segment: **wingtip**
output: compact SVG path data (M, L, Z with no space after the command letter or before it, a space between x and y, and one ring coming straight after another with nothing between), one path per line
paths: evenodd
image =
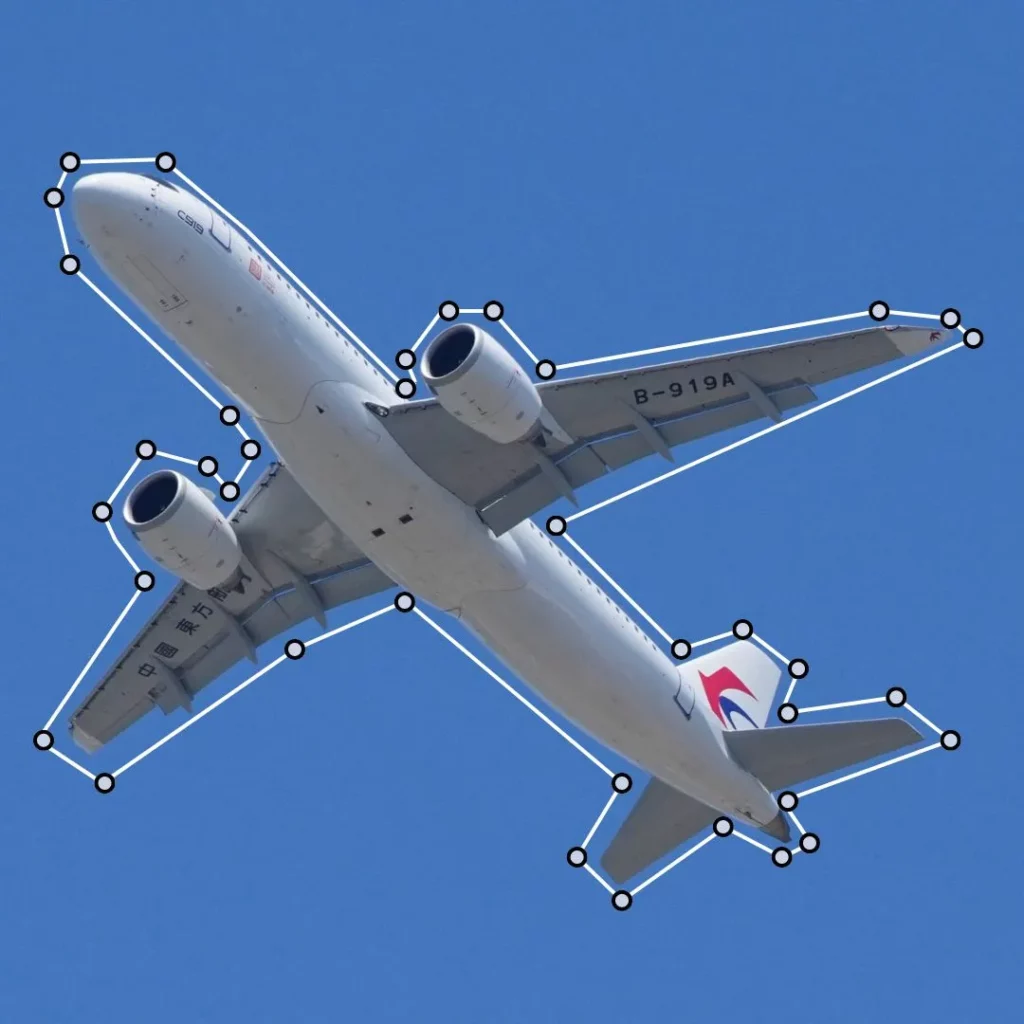
M897 325L884 328L890 332L893 343L902 355L914 355L950 340L955 333L955 329L935 329L918 325Z

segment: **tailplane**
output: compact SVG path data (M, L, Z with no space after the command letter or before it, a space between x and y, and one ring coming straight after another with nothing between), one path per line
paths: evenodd
M786 726L724 733L725 742L733 758L771 792L834 772L895 751L922 740L922 734L902 717L872 720Z

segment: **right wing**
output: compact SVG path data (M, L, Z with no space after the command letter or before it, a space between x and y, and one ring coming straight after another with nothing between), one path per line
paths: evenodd
M571 439L571 444L546 436L542 445L526 442L499 445L446 412L435 399L405 403L379 412L383 425L411 457L431 477L477 511L497 535L502 533L564 496L575 502L574 490L610 472L657 452L670 459L672 447L766 417L780 422L785 412L815 401L814 386L922 351L941 340L946 333L928 328L884 325L828 336L688 359L676 362L548 382L536 386L545 408Z
M91 753L157 706L167 715L180 706L191 713L192 696L245 657L257 663L256 648L311 616L324 625L326 609L385 590L395 584L330 522L281 464L273 463L247 494L231 518L243 552L242 576L236 589L202 591L182 581L71 716L69 728L75 743Z

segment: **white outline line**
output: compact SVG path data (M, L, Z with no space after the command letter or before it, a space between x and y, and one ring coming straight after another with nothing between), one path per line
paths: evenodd
M155 157L138 158L100 158L81 159L79 164L84 165L127 164L151 163L155 165Z
M887 702L885 697L869 698L808 707L799 707L800 714L866 705Z
M460 314L483 314L483 308L477 309L460 309Z
M537 356L533 353L507 323L503 318L497 321L535 364L539 361ZM466 312L478 312L482 314L483 310L479 310L463 311Z
M223 403L218 400L168 353L85 274L80 271L75 276L80 279L87 285L149 344L187 380L209 401L217 407L218 411L223 407Z
M585 550L566 533L561 536L613 587L616 592L630 604L635 611L639 613L648 624L659 633L661 637L671 644L674 638L655 622L647 612L635 601L630 596Z
M157 450L154 457L159 457L196 467L198 467L198 460L183 457L160 450Z
M613 777L615 773L521 694L511 686L430 617L415 606L414 611L423 620L444 637L476 665L519 701L528 708L559 735L609 776Z
M732 835L746 842L751 845L756 847L771 855L773 850L762 843L748 836L734 828Z
M56 187L63 190L63 186L68 176L69 172L62 167L62 172L58 181Z
M850 320L868 316L867 311L805 321L781 326L749 331L680 343L631 352L575 361L559 364L559 369L562 370L678 350L776 333L807 327Z
M287 658L283 652L279 657L254 673L227 693L196 714L136 756L131 759L111 774L116 778L141 761L157 749L193 725L222 704L274 668Z
M790 817L800 832L801 836L806 834L806 830L798 819L793 811L786 811L785 813Z
M688 849L678 857L630 891L630 895L634 897L641 891L703 847L713 840L719 837L713 832Z
M440 319L440 315L438 311L433 317L426 327L414 343L410 350L415 353Z
M788 667L790 659L788 659L755 632L749 639L756 641L761 646L785 665Z
M235 483L239 483L250 467L253 463L253 460L243 459L243 464L233 479Z
M890 316L904 316L917 318L937 321L941 322L941 316L937 314L923 313L918 313L906 311L894 310L890 310Z
M932 744L878 764L847 775L840 778L800 792L796 794L800 798L816 793L853 779L931 751L941 748L941 743L937 742Z
M192 189L213 206L226 218L261 248L267 256L271 259L319 306L321 310L349 336L350 340L360 347L367 355L371 357L392 381L397 381L397 376L377 354L368 346L312 292L306 284L300 280L282 260L246 226L231 214L176 166L173 172L189 185Z
M70 253L62 217L61 212L59 208L54 208L55 215L61 240L64 255L69 255Z
M107 504L112 505L115 500L128 481L135 472L143 460L136 458L132 465L123 477L113 492L107 500Z
M788 687L782 703L790 703L792 695L799 680L797 678L790 676L790 683Z
M610 894L614 895L615 891L609 883L599 874L592 868L588 861L582 866L588 871L590 875L598 881Z
M696 459L567 517L565 522L570 523L616 502L646 489L753 441L827 409L847 399L950 353L965 348L961 341L956 343L826 401L812 407Z
M55 747L50 747L49 751L67 764L74 768L90 779L95 780L96 776L91 772L76 761L64 754Z
M143 592L135 589L131 597L105 636L86 663L65 695L47 721L44 728L48 731L88 672L91 668L100 654Z
M587 846L593 837L597 830L619 795L615 790L600 813L594 823L581 845L582 849L586 850Z
M726 639L734 636L731 630L726 632L719 634L691 643L691 648L695 649L695 648Z
M943 731L915 708L905 701L902 707L903 707L932 729L937 734L941 736Z
M111 521L107 520L104 524L106 527L112 541L137 574L140 570L138 564L134 561L115 533Z

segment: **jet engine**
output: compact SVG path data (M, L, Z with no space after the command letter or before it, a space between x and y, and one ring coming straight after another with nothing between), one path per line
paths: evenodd
M538 391L521 367L493 337L475 325L463 323L450 327L433 339L424 356L422 367L423 377L445 410L471 428L502 444L524 440L537 433L548 420Z
M183 580L202 590L214 588L228 581L240 565L242 554L234 529L217 508L208 494L178 472L163 470L147 476L128 494L123 511L124 520L144 550L158 563Z

